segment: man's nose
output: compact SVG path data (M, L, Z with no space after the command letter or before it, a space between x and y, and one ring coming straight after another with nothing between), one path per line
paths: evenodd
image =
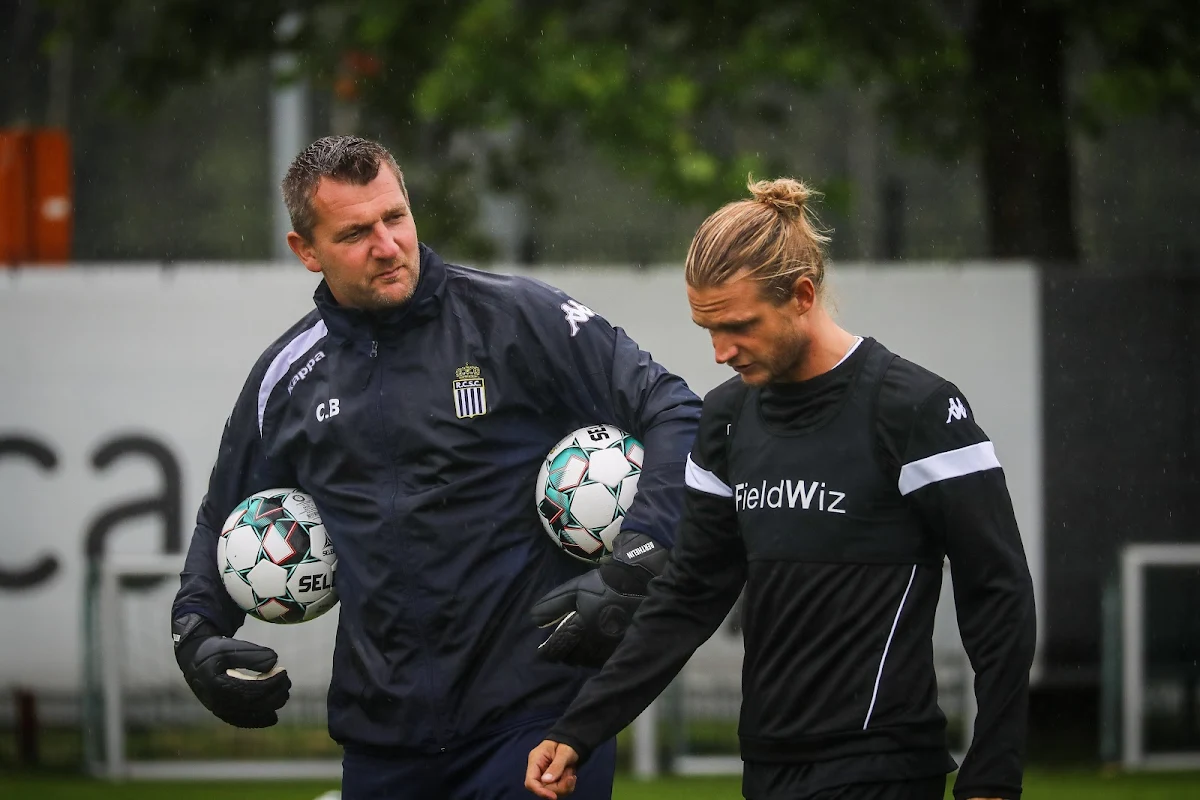
M371 254L376 258L383 260L395 258L400 252L400 248L393 238L387 225L380 221L374 227L372 233L374 240Z
M725 337L714 334L712 337L715 361L720 364L725 364L732 360L736 357L738 350L735 344Z

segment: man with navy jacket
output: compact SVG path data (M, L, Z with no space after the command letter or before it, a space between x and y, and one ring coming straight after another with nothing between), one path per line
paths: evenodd
M282 185L293 226L288 243L307 269L324 277L315 294L316 307L272 344L256 362L228 420L172 610L176 658L193 693L218 717L241 728L273 725L291 686L273 651L233 638L245 617L223 588L214 555L223 520L242 499L265 488L296 486L314 496L337 553L340 615L328 701L330 735L344 746L343 798L523 798L521 756L543 737L587 677L612 651L627 620L664 562L683 502L684 466L698 423L700 402L683 381L652 360L626 334L560 291L532 279L491 274L445 263L418 239L403 175L387 149L357 137L326 137L313 143L295 158ZM643 475L609 562L593 571L559 551L541 530L533 502L535 477L548 450L570 430L606 422L631 432L645 444ZM614 763L611 740L589 762L586 797L609 797ZM464 406L452 388L462 374L487 387ZM270 675L255 681L232 677L231 667Z

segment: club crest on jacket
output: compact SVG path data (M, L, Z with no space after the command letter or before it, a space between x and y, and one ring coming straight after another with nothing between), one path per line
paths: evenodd
M453 381L453 391L456 414L458 418L469 418L482 415L487 412L486 391L485 383L479 367L468 363L454 371L457 379Z

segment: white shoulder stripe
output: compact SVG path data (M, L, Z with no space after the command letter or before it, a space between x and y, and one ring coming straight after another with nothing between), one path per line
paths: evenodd
M685 484L691 488L712 495L720 497L733 497L733 490L713 473L696 465L689 454L686 461L685 478Z
M958 449L937 454L906 464L901 468L898 485L901 495L907 495L929 484L982 471L1002 467L995 454L993 443L986 441Z
M261 437L268 398L276 386L283 380L291 366L320 340L326 336L328 332L325 322L321 320L292 339L275 357L268 368L260 385L258 396L258 427Z

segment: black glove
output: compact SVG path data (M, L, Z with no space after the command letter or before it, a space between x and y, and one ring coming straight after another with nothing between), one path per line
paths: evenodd
M226 723L243 728L260 728L272 726L278 721L276 711L286 703L291 685L286 671L276 667L277 655L274 650L247 642L222 636L211 623L198 614L189 613L173 621L172 628L176 659L191 690L205 707Z
M669 550L642 533L624 532L615 537L612 555L602 560L597 568L565 583L546 594L532 607L531 614L538 627L556 626L551 634L538 648L539 654L547 660L581 666L599 667L611 656L628 627L635 612L646 595L648 582L662 571L669 557Z

